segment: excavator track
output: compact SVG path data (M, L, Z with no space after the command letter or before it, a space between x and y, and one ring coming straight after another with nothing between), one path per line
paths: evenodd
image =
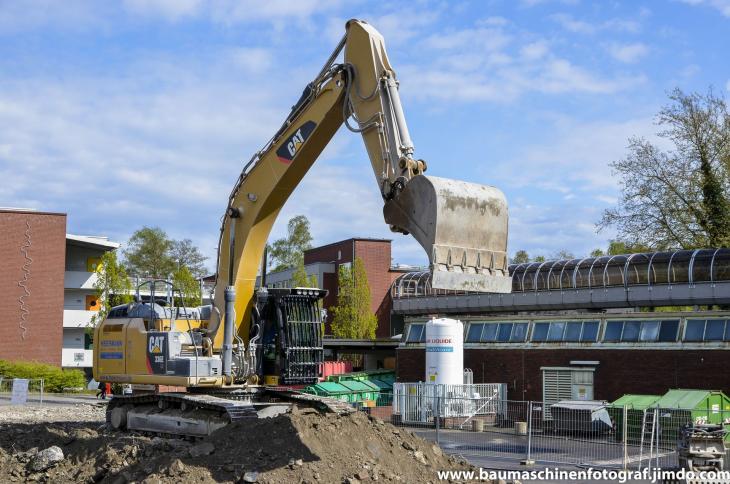
M285 413L292 404L315 408L320 411L343 415L357 411L345 402L330 398L301 393L291 389L282 388L268 389L251 393L234 392L212 394L204 393L169 393L116 396L109 403L106 413L106 423L117 430L133 430L161 434L194 437L203 437L233 422L249 418L257 418ZM272 412L259 413L264 409L279 406Z
M353 407L345 402L336 399L308 394L289 389L267 389L266 393L281 399L295 403L299 403L304 405L317 407L321 410L323 410L340 415L348 414L356 411Z

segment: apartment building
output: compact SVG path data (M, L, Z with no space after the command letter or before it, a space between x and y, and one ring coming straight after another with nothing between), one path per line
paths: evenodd
M91 341L87 334L87 328L99 306L94 289L99 261L104 252L117 249L120 245L102 237L66 234L66 214L14 208L0 208L0 330L3 336L0 340L0 359L44 362L58 366L90 369L92 364Z

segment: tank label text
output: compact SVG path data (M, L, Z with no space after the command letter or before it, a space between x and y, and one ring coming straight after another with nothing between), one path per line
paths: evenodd
M426 352L452 352L454 351L453 346L444 346L430 347L426 346Z

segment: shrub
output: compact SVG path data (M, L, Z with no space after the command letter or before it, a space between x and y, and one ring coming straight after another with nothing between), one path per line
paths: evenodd
M36 379L40 378L44 379L44 385L45 391L52 392L62 392L64 388L85 388L86 384L86 379L84 374L81 370L73 369L67 370L51 365L41 363L33 362L14 361L0 360L0 377L7 379L17 378Z

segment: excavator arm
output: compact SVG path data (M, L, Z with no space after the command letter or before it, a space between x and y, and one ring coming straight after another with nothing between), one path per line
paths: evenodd
M505 197L497 188L423 175L427 163L416 158L399 98L397 78L386 53L383 37L371 26L362 21L352 20L347 23L346 34L314 81L310 83L276 135L246 164L230 196L221 227L217 261L217 275L212 312L207 332L224 355L224 375L226 371L225 353L231 346L235 330L241 338L248 340L251 307L254 301L256 276L271 229L284 204L341 125L362 135L384 203L384 218L392 230L413 235L428 253L434 288L489 292L510 292L506 254L508 213ZM344 64L334 63L344 48Z

